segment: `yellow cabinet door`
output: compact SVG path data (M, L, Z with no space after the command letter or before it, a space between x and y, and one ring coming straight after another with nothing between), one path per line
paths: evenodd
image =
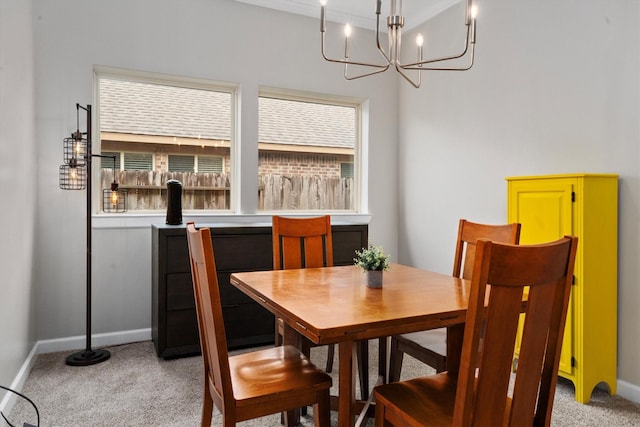
M574 192L573 184L571 179L536 182L522 181L509 184L509 193L508 222L518 222L522 224L520 244L531 244L542 243L556 240L566 235L572 235L573 214L572 199ZM572 299L570 299L562 348L559 370L572 375L573 341L573 320ZM516 357L519 353L519 338L514 352Z

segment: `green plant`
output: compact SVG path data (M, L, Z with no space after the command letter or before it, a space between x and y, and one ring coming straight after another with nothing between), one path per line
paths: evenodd
M355 265L360 267L364 270L374 270L383 271L389 269L389 254L384 254L382 247L370 245L368 248L362 248L362 250L356 250L356 256L354 260Z

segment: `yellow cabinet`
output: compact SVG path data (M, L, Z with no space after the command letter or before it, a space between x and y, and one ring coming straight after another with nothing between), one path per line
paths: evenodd
M562 175L507 177L508 197L508 221L522 223L520 244L531 244L552 241L567 235L574 235L579 238L572 291L563 344L559 374L574 383L577 401L587 403L595 386L602 382L607 384L612 395L616 393L617 323L617 256L618 176L611 174L567 174ZM516 345L515 354L516 359L520 348Z

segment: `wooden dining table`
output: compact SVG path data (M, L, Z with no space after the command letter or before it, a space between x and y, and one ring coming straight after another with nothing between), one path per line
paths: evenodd
M318 345L329 344L338 344L339 364L338 383L338 411L339 427L353 426L359 408L363 407L355 400L355 342L436 328L447 327L447 369L454 372L458 371L470 283L462 279L430 271L398 264L391 264L390 269L384 272L382 288L370 288L366 286L365 276L358 267L351 266L246 272L232 274L231 283L276 316L283 319L285 324L284 343L301 347L302 336Z

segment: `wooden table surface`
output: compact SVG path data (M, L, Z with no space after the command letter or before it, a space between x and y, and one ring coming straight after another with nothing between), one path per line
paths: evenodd
M300 334L317 344L339 343L339 426L352 426L355 419L355 369L353 358L355 341L377 338L435 328L449 327L448 348L449 370L456 371L458 362L468 301L469 281L429 271L392 263L389 270L384 273L383 288L368 288L365 284L365 276L358 267L350 266L234 273L231 277L231 283L286 323L284 342L299 345Z

